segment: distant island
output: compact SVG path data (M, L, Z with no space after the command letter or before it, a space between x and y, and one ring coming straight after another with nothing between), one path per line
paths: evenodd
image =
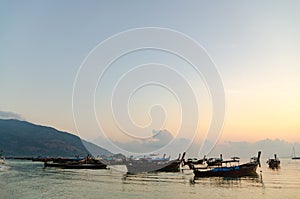
M66 132L59 131L55 129L50 127L33 124L29 122L12 119L0 119L0 148L5 156L25 156L29 157L40 156L75 156L73 155L85 156L90 153L85 147L84 145L88 145L88 148L91 149L93 154L109 156L113 154L107 150L89 142L82 140L77 136Z

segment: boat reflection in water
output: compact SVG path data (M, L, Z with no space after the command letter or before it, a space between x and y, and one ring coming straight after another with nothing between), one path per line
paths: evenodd
M190 180L190 184L193 185L195 185L200 184L201 186L218 187L264 187L264 184L261 172L260 174L258 174L257 173L249 176L239 177L216 177L202 178L204 177L199 178L195 177Z

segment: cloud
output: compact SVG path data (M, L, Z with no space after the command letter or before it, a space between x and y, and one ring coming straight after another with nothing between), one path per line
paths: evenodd
M153 139L147 142L151 144L154 143L155 143L160 146L161 144L162 146L167 144L174 138L172 134L169 131L165 130L154 130L152 131L153 135Z
M14 119L21 120L25 120L21 115L13 112L1 111L0 112L0 119Z
M155 151L165 146L171 141L174 139L173 135L169 132L166 130L154 130L152 131L153 135L150 139L142 140L134 140L126 142L114 142L116 145L126 150L126 151L130 151L136 153L145 153Z

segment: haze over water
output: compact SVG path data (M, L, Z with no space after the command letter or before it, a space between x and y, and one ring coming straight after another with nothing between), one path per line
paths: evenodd
M257 169L258 177L247 177L234 179L214 178L202 178L194 180L193 174L189 172L179 173L146 173L134 175L129 175L112 169L108 170L66 170L51 168L43 168L43 163L35 163L28 161L6 161L5 166L2 166L0 173L0 198L6 199L17 198L31 199L40 198L208 198L206 199L230 198L299 198L300 170L300 161L288 159L281 159L281 169L275 170L269 169L262 159L262 167Z

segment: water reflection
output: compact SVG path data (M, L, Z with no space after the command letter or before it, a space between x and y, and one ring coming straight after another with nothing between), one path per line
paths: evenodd
M193 172L186 171L183 173L179 172L173 173L159 172L153 173L127 174L118 170L111 169L105 170L68 170L51 168L47 169L43 169L43 164L28 162L8 161L5 167L9 168L0 172L0 198L26 198L30 199L39 198L99 198L98 196L105 198L187 198L191 199L200 197L210 199L238 198L243 197L244 199L251 198L295 198L299 197L300 162L296 162L291 160L283 160L280 170L273 170L264 165L260 170L257 175L249 177L233 178L220 178L216 177L195 179Z
M147 182L148 183L153 183L157 182L164 183L186 183L191 178L183 174L178 172L177 173L159 172L149 172L151 173L147 173L129 174L124 174L122 178L122 183L125 184L135 184Z
M261 173L259 174L255 174L250 176L240 177L214 177L200 178L194 177L190 180L190 184L192 185L199 184L206 186L225 187L240 187L247 186L247 187L251 186L260 187L264 187L263 179Z
M280 170L280 166L276 166L278 167L269 167L269 169L274 170Z
M264 187L264 181L263 183L262 173L251 176L235 178L223 177L217 177L199 178L195 178L194 175L181 173L168 173L159 172L155 173L150 173L128 174L124 174L122 178L122 184L144 184L161 183L162 186L164 183L169 184L175 183L178 184L188 184L191 186L196 186L200 185L206 187L260 187Z

